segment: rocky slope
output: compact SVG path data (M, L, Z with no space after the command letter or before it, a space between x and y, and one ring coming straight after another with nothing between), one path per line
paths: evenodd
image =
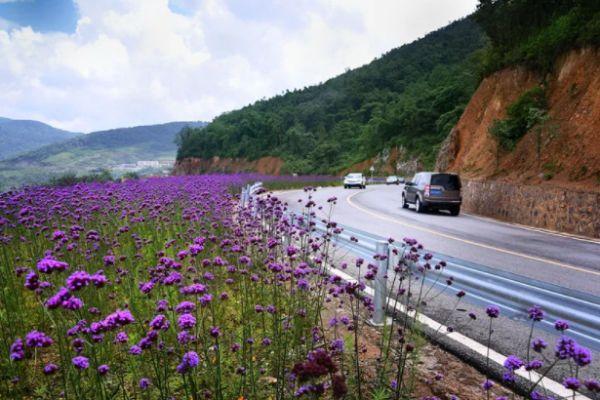
M587 48L569 52L558 59L552 73L547 76L541 76L522 67L510 68L495 73L484 79L471 99L459 121L442 146L437 162L437 169L458 172L464 177L470 179L493 179L505 182L565 188L587 191L600 191L600 50ZM514 150L506 151L498 148L497 142L488 131L494 121L505 117L507 107L525 91L538 84L546 89L549 119L541 125L533 128L518 142Z

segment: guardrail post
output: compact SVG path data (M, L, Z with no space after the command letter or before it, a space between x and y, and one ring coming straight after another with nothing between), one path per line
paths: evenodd
M387 274L389 262L389 245L387 241L376 241L376 254L380 256L386 256L378 259L377 266L378 267L376 276L374 282L374 312L370 324L376 326L383 326L384 324L385 313L387 304Z

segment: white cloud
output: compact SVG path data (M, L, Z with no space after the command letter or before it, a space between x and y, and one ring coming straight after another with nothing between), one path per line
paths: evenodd
M178 0L185 13L172 11L167 0L77 0L80 16L76 33L37 33L27 27L17 28L0 23L0 50L3 60L0 64L0 113L7 117L40 119L65 129L85 131L175 120L209 120L223 112L284 91L320 82L343 71L366 63L380 54L420 36L472 11L476 0L419 1L397 0L364 1L360 0L301 0L294 2L272 1L267 10L255 9L240 10L235 4L214 0Z

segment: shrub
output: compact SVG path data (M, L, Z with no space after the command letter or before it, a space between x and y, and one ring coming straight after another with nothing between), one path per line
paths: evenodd
M522 94L518 99L507 108L507 117L502 120L497 120L490 126L489 131L499 142L502 148L506 150L513 150L516 144L532 127L545 120L547 113L547 104L544 91L541 87L537 86Z

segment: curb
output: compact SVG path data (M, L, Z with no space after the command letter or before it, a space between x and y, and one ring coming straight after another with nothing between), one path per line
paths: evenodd
M489 349L490 364L487 363L488 348L480 343L458 332L446 333L439 336L434 333L439 332L447 332L446 327L423 314L418 314L416 318L423 328L424 333L430 341L486 374L500 382L504 371L503 364L507 357L493 349ZM540 379L541 375L534 371L529 372L519 368L515 373L517 380L513 385L505 385L521 395L527 395L531 384L540 380L538 386L562 398L569 398L575 400L593 400L579 392L574 395L572 391L565 388L562 384L547 377ZM407 312L403 304L395 304L394 300L388 297L387 302L388 307L410 317L416 316L414 311ZM327 266L328 272L340 276L345 282L358 282L355 278L340 270ZM364 291L369 297L374 297L374 289L367 286Z

